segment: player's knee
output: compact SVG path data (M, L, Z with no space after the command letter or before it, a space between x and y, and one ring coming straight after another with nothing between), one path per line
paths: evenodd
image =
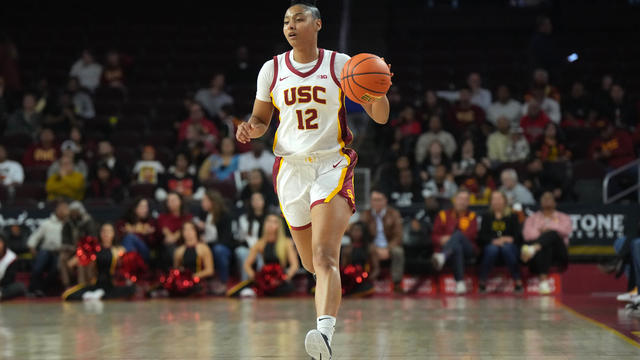
M316 248L318 249L314 249L313 260L313 266L315 270L322 271L329 271L338 269L338 255L320 248Z

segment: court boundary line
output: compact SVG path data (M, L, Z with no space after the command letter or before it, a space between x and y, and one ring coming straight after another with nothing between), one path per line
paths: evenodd
M626 342L640 349L640 342L635 340L615 329L601 322L583 314L565 304L556 298L555 301L559 306L575 316L595 325L619 337Z

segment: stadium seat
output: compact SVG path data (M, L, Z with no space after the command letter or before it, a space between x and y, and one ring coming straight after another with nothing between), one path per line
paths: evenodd
M155 198L155 193L156 185L150 184L143 184L135 183L129 186L129 191L130 197L135 197L139 196L147 198Z
M29 182L46 182L47 178L47 174L49 166L35 166L25 167L24 170L25 176L25 180Z
M47 196L45 189L45 184L40 182L28 182L16 187L15 200L24 199L29 199L38 201L41 200L45 200Z
M34 140L32 136L25 134L16 134L10 135L3 136L1 142L5 147L10 148L15 148L19 147L21 148L25 148L32 144Z

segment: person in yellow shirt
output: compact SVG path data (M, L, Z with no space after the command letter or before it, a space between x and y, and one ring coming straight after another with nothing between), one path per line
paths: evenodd
M85 193L85 179L82 174L74 170L74 165L72 157L63 156L60 160L60 170L49 177L46 183L47 200L53 200L62 197L74 200L83 200Z

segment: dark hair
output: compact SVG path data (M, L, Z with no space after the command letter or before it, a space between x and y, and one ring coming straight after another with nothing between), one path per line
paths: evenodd
M290 7L297 5L305 8L305 10L309 11L312 15L314 19L321 19L321 15L319 10L316 5L316 1L309 0L303 1L305 0L301 1L292 0L291 3Z
M139 197L134 198L133 202L130 204L126 211L124 219L127 223L134 224L141 220L144 221L148 219L139 219L136 213L136 209L143 200L150 201L146 198L141 196L137 196ZM149 216L150 218L150 213Z
M362 242L365 246L365 247L369 245L372 241L372 236L367 225L362 221L358 221L354 223L350 227L349 231L349 235L354 227L360 227L362 232Z
M172 191L167 194L167 197L165 203L165 211L170 212L169 208L168 203L169 196L174 195L175 195L179 198L180 202L179 215L182 216L187 213L186 205L183 196L179 193L175 191Z
M224 199L218 191L214 190L207 190L204 195L211 201L212 205L211 213L213 214L214 221L219 222L224 214L228 214L229 212L226 205Z
M191 225L195 231L196 233L197 238L198 242L200 239L201 233L200 231L193 221L186 221L184 222L183 222L180 228L180 237L178 241L181 244L185 244L184 234L184 230L185 225Z
M121 243L119 241L119 232L116 227L113 223L106 221L108 222L101 223L98 229L98 238L100 242L102 241L101 234L102 228L107 225L112 227L114 231L114 237L112 243L115 244L113 245Z

